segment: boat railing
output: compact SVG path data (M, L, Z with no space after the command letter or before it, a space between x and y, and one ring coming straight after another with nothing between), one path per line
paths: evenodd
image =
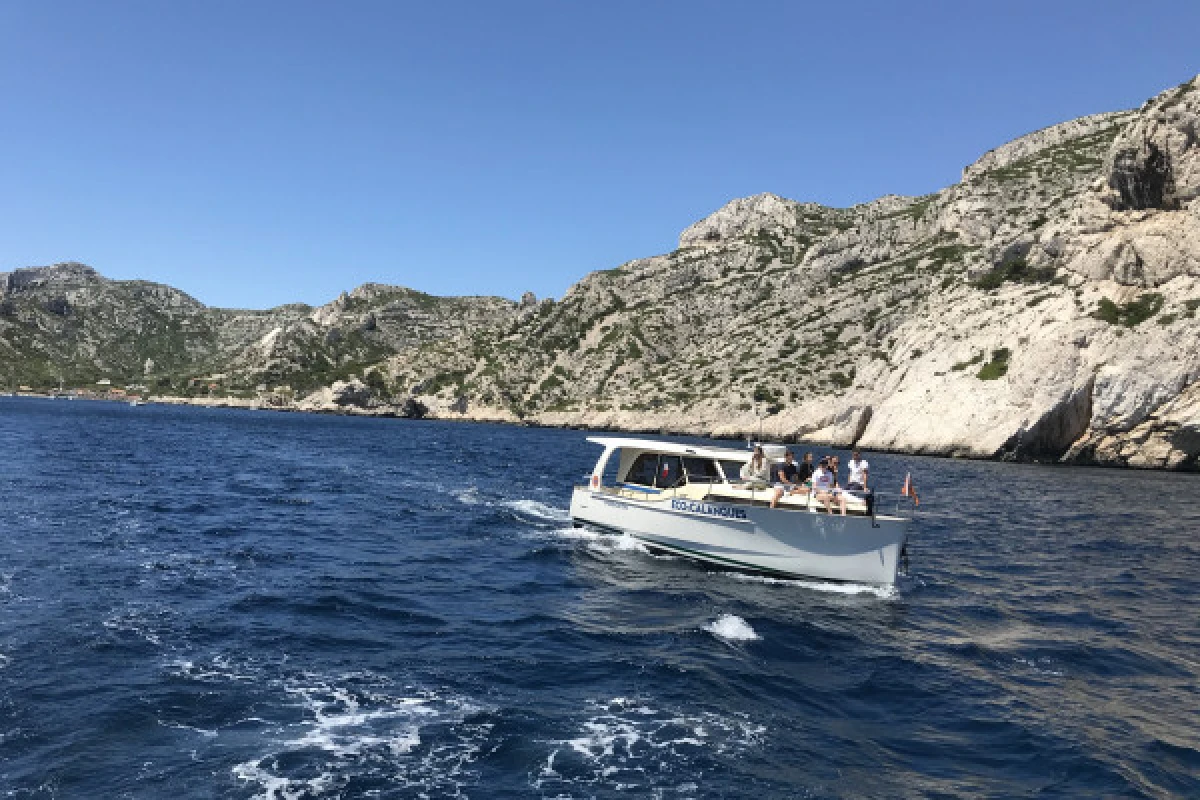
M769 504L774 495L774 487L749 484L743 489L749 492L749 497L729 497L721 494L713 495L714 488L732 486L724 481L710 478L706 480L694 480L682 482L676 486L660 488L652 487L637 487L627 484L603 485L595 486L592 490L603 494L627 499L644 500L674 499L681 497L706 500L710 498L721 502L739 504ZM915 517L916 507L912 496L881 492L873 490L863 495L857 495L867 500L865 515L874 519L879 516L887 516L909 519ZM802 507L782 507L788 511L807 510L825 511L823 505L815 500L815 492L810 491L806 496ZM863 512L851 511L852 515L863 516ZM696 487L706 487L701 491L697 491Z
M912 496L873 491L872 496L871 513L872 517L879 516L891 516L906 519L913 519L916 515L917 506Z

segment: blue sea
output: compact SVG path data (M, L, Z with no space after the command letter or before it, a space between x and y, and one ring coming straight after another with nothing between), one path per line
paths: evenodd
M569 492L599 452L582 431L5 398L0 399L0 796L20 798L643 798L1199 797L1200 786L1200 476L870 455L875 484L894 491L911 470L922 500L908 573L895 589L751 577L650 554L631 541L573 530L567 515Z

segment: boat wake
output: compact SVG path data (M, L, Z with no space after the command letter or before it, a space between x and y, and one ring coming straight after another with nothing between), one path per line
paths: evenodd
M718 574L727 576L739 581L800 588L833 594L850 595L869 595L882 599L891 599L900 595L895 586L883 586L871 584L845 583L804 579L783 578L730 571L719 572L715 571L709 574Z
M589 714L572 737L550 742L551 751L540 771L530 777L532 786L547 796L573 796L581 790L586 796L597 790L626 791L637 790L660 797L665 789L690 797L700 789L695 779L724 759L739 759L762 745L766 729L742 715L731 717L709 712L675 712L656 709L641 701L619 697L607 702L589 704Z
M233 766L233 777L256 788L262 799L339 796L349 790L399 791L417 796L456 796L479 778L471 766L482 751L492 726L490 722L470 722L469 717L479 709L461 698L445 697L436 692L409 690L397 694L380 687L362 687L350 682L291 687L286 691L301 703L304 720L279 726L266 754Z
M584 528L564 527L533 534L527 534L529 537L544 541L548 540L572 548L581 545L589 551L598 554L609 554L619 552L635 552L655 558L671 560L675 557L662 555L653 552L637 539L629 534L620 534L602 533Z
M701 629L719 638L727 641L738 642L759 640L762 638L747 621L737 615L724 614Z
M553 506L531 499L519 499L515 500L502 501L501 505L513 512L524 521L540 524L562 524L570 521L570 513L565 509Z

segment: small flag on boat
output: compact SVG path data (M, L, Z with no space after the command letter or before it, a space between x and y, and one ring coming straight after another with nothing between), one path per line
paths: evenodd
M911 479L911 473L906 473L906 475L901 493L905 496L911 496L915 506L919 506L919 499Z

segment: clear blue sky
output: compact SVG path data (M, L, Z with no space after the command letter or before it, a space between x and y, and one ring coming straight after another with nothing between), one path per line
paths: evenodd
M1084 114L1133 106L1200 71L1200 2L1054 2L822 3L683 0L351 2L236 0L0 0L0 270L72 259L89 263L108 276L166 281L215 306L264 307L292 301L320 304L367 280L401 284L436 294L558 295L587 272L673 249L680 229L734 198L765 191L844 207L887 193L922 194L951 184L980 153L1026 132Z

